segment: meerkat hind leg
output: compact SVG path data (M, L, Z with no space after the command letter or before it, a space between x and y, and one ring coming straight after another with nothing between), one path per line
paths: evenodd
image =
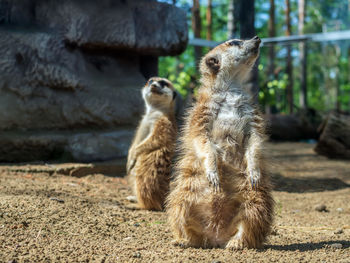
M238 230L234 236L228 241L225 247L225 248L229 249L238 250L242 249L245 247L247 247L243 238L244 234L244 228L242 223L241 222L238 226Z
M247 199L242 205L242 209L240 213L240 217L241 219L238 224L238 231L230 240L227 244L225 248L237 249L241 249L245 247L250 248L260 248L265 240L270 230L273 219L273 206L274 202L269 192L265 190L257 189L258 190L253 190L247 193Z
M179 246L184 248L191 247L195 247L199 248L200 247L205 247L205 244L203 235L200 234L195 231L191 230L192 229L187 229L186 234L187 239L185 238L178 238L172 241L172 244L176 246Z

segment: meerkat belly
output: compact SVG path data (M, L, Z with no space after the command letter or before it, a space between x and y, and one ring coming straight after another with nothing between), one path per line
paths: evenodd
M212 133L213 143L217 146L219 151L221 154L223 161L230 160L235 156L235 161L240 162L239 158L244 152L246 138L249 133L252 117L252 116L246 112L250 112L250 109L245 106L240 104L240 100L233 98L229 98L221 104L216 118L213 123Z

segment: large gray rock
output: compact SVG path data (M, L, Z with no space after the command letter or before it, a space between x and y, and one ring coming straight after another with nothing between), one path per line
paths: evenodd
M0 162L22 162L40 160L45 161L55 159L59 161L67 161L88 162L103 161L115 159L123 159L126 157L130 143L134 133L134 129L119 129L121 130L99 131L76 131L59 131L25 132L21 131L13 132L0 132Z
M118 125L132 125L136 123L143 110L143 104L140 94L140 90L146 80L139 71L138 57L134 56L122 57L117 58L84 54L79 50L68 50L56 35L40 32L26 32L0 31L0 52L1 56L0 65L0 130L19 129L65 129L93 127L104 128L114 127Z
M1 0L3 12L3 18L15 24L32 22L33 24L40 25L52 29L58 29L67 43L80 47L94 50L104 48L112 50L130 50L138 52L144 55L173 55L180 54L185 48L188 40L187 31L186 13L182 10L168 4L147 0L101 0L97 2L94 0L87 0L83 1L77 0L29 0L25 1L13 0Z
M58 159L81 161L85 162L107 160L117 158L125 158L134 128L141 117L144 107L140 91L147 78L157 74L158 56L180 54L187 44L187 29L185 12L171 5L150 0L88 0L84 1L76 0L0 0L0 161L7 162Z

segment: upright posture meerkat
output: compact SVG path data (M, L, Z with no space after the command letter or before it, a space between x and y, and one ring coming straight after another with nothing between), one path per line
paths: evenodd
M175 243L183 246L206 247L224 247L233 249L252 248L260 247L268 234L273 218L273 201L270 191L270 185L263 159L264 123L247 92L242 88L242 83L247 77L259 54L259 46L261 41L258 37L246 41L236 40L230 40L218 46L207 54L201 61L200 67L201 73L201 86L198 92L197 101L188 114L182 136L181 155L177 164L173 191L168 195L167 206L169 221L175 237Z
M142 119L137 130L128 154L127 168L127 172L131 186L139 204L140 208L152 210L162 210L164 206L164 202L169 189L171 162L174 151L177 131L174 113L174 102L176 95L172 83L167 79L156 77L152 77L142 89L142 95L146 105L146 112Z

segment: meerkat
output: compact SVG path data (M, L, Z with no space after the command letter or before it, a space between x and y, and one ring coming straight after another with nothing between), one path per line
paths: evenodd
M128 153L127 167L127 171L129 182L136 197L136 201L141 209L156 210L162 210L164 207L164 202L169 190L171 163L175 147L177 130L175 118L174 108L176 93L172 84L169 80L157 77L152 77L142 89L142 94L146 107L146 111L136 131L136 133Z
M250 94L244 90L242 84L247 78L259 54L259 48L261 41L257 36L249 40L230 40L216 47L203 57L200 64L201 82L196 102L190 110L186 119L181 140L180 150L181 154L177 162L173 189L167 199L167 210L169 223L175 237L174 244L186 247L220 247L232 249L255 248L260 248L269 233L273 218L273 207L274 203L271 193L271 188L263 155L263 143L265 139L263 120L253 103Z

